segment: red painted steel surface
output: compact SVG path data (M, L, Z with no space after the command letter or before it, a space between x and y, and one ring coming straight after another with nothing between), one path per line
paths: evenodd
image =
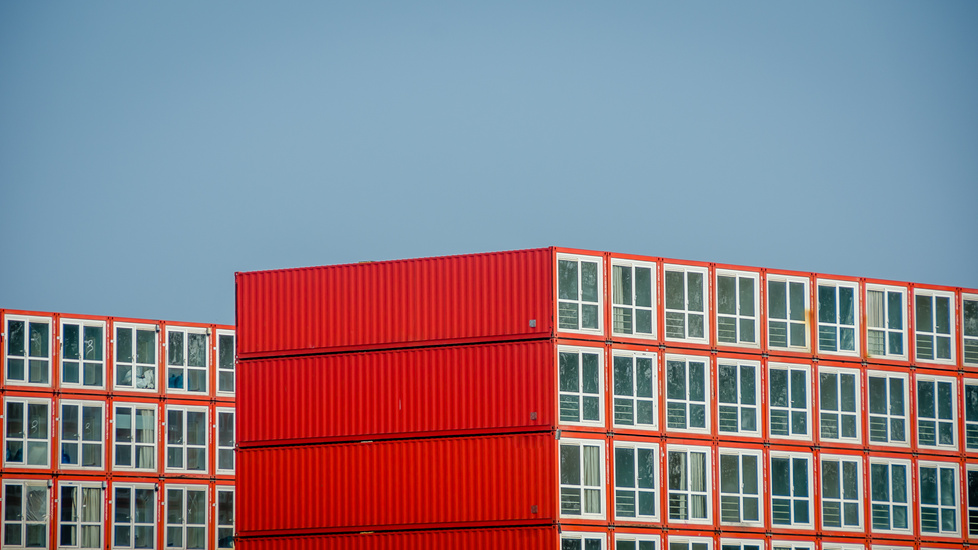
M238 451L237 490L242 505L238 511L238 530L241 535L273 534L277 531L328 532L332 530L373 530L381 526L397 526L401 529L441 525L545 523L557 517L556 442L552 433L301 446L246 449Z
M436 432L548 429L554 426L555 394L553 375L553 344L548 340L473 346L460 346L363 353L240 361L239 370L238 444L243 447L306 440L353 437L365 439L392 434L412 434L416 437L430 437Z
M540 550L557 548L558 533L556 526L538 527L486 528L482 529L413 531L360 534L267 537L259 538L241 538L236 541L236 547L247 550L396 550L462 549L473 550L526 549Z
M552 323L552 249L518 251L245 273L236 274L238 357L262 357L343 349L381 347L496 337L511 339L550 336Z

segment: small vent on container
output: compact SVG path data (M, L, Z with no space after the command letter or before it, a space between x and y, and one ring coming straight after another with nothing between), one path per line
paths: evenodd
M531 412L530 415L530 419L532 420L536 420L537 418L537 412Z
M538 506L536 505L532 505L531 508L531 514L537 514L538 512Z
M536 326L536 321L535 319L531 319L529 322L529 326L532 328L535 328Z

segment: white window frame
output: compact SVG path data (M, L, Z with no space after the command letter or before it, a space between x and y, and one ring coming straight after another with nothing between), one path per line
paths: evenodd
M216 407L215 412L213 446L215 450L215 468L218 474L234 475L236 463L236 455L235 451L236 439L235 409L228 407ZM221 416L231 414L231 431L232 439L230 445L222 445L221 440ZM231 454L231 461L232 467L229 469L225 468L221 468L221 456L222 452Z
M713 550L714 547L712 538L694 536L690 536L683 534L668 534L667 546L663 549L671 549L674 543L681 544L685 544L685 550L697 550L691 545L705 545L707 550Z
M759 321L760 317L760 299L761 289L759 273L744 271L725 270L717 269L714 277L716 308L716 339L717 345L753 348L759 348L761 344ZM734 308L736 313L720 313L720 277L734 279L735 291ZM721 318L733 320L735 328L734 342L726 342L720 340L721 326ZM750 280L753 284L753 296L750 304L751 312L745 312L741 297L743 280ZM753 341L743 339L743 323L750 323Z
M919 498L917 504L918 520L920 524L920 533L923 538L934 536L941 537L959 537L962 531L962 520L960 496L961 492L961 480L959 464L951 462L931 461L920 460L917 465L917 475L916 479ZM924 531L924 507L937 507L939 512L949 509L953 509L955 520L955 531ZM921 471L925 468L937 468L937 486L939 503L935 505L926 504L923 499L923 476ZM941 497L941 481L940 477L943 469L950 469L955 474L954 485L951 495L955 501L953 507L940 503Z
M772 541L772 550L814 550L815 547L813 542L791 541Z
M660 500L662 487L659 464L659 445L627 441L614 441L614 455L611 459L615 461L614 498L614 511L615 519L632 522L658 522L661 515L660 508ZM652 461L652 488L644 488L638 487L638 471L639 467L638 456L640 450L650 452ZM633 459L633 467L628 476L633 487L619 487L619 471L617 458L619 450L626 451L631 451ZM619 491L634 493L635 499L634 503L635 515L631 516L623 516L618 514L618 505ZM655 509L654 514L641 514L639 504L641 493L651 493Z
M695 433L711 433L711 427L711 358L707 356L683 355L666 355L664 372L666 389L664 402L666 406L665 415L666 419L665 426L666 431L673 431ZM671 397L669 373L671 362L682 363L684 376L683 397ZM690 363L703 363L702 400L696 400L690 390L692 376L690 367ZM672 426L670 418L671 411L678 411L681 405L682 409L685 427ZM699 427L691 427L692 412L695 407L702 410L704 426Z
M61 318L58 340L61 351L59 355L61 387L92 389L102 389L106 388L107 358L108 353L107 336L108 327L106 321ZM76 363L79 382L69 382L65 381L66 363L65 356L67 345L65 325L74 325L79 327L79 340L78 344L79 358L66 361ZM84 333L86 328L96 328L101 330L101 359L85 360L84 344L86 340ZM91 365L98 365L100 384L85 384L85 371Z
M906 535L912 535L914 530L914 520L915 506L912 483L913 475L913 467L910 461L886 457L871 457L869 461L870 465L869 478L870 493L868 499L871 521L869 526L872 532L879 533ZM881 466L886 468L887 484L886 490L887 494L886 500L875 500L873 496L874 466ZM894 495L893 466L898 466L904 468L904 484L903 489L905 498L905 502L894 501ZM872 520L877 506L886 508L889 523L891 527L887 529L876 527ZM893 527L894 507L901 507L905 508L906 528Z
M963 294L960 302L961 310L961 338L962 360L965 365L978 366L978 294ZM969 303L974 303L974 319L973 324L969 325L970 316L968 314L968 310L973 308Z
M210 413L207 407L187 406L178 406L168 405L165 409L165 416L162 422L163 427L162 434L164 441L165 457L164 472L177 472L201 474L209 474L209 450L211 446L209 425L210 419ZM204 413L204 419L203 425L204 429L205 444L201 447L200 445L192 445L187 442L187 413ZM169 439L170 421L170 414L173 410L182 413L183 434L180 443L171 444ZM204 469L188 469L188 452L190 448L203 450ZM182 467L171 467L169 463L169 452L171 447L180 449Z
M112 328L114 349L113 363L114 367L113 380L113 388L118 391L154 393L159 393L161 389L161 371L165 373L166 365L166 350L160 351L160 326L150 324L114 323ZM153 334L153 347L154 359L152 363L138 362L138 331L149 332ZM120 351L118 342L120 329L132 331L132 350L131 361L121 361L118 355ZM147 369L152 369L152 379L153 387L141 387L135 382L140 372L145 373ZM130 380L130 385L119 383L118 377L121 372L120 366L129 366Z
M812 368L809 364L787 363L780 363L770 362L767 368L767 409L769 438L774 439L805 441L812 441L814 430L813 416L814 398L811 394L811 384ZM787 402L785 406L774 406L771 392L772 374L775 370L786 370ZM805 392L804 409L792 405L792 393L795 387L792 375L792 371L800 371L804 373L803 387ZM775 412L782 412L787 414L788 434L775 434L773 430L773 418ZM806 434L793 433L794 418L796 414L804 414L806 426Z
M718 357L716 367L716 390L718 429L722 434L732 434L759 437L761 433L761 364L757 361L738 360ZM723 386L721 378L721 369L734 367L737 373L734 386L737 402L733 403L721 401ZM743 375L747 367L754 369L754 381L753 404L744 402L748 396L743 389ZM724 430L724 409L726 409L728 416L731 409L735 413L737 426L737 430ZM743 428L744 412L753 410L755 428L751 430Z
M709 313L709 274L707 268L694 266L674 264L665 264L664 268L663 283L663 308L665 321L664 334L665 340L708 344L711 333L711 321ZM683 281L683 302L682 307L677 307L668 300L668 282L670 273L681 273ZM690 299L690 274L695 274L701 276L701 300L700 309L695 309ZM702 336L690 336L690 319L699 316L702 321ZM682 322L682 336L677 335L670 335L670 326L674 325L675 321L670 322L670 315L675 319L680 315Z
M164 531L164 548L183 549L187 548L187 531L191 528L199 528L203 529L204 550L209 547L208 532L210 528L210 516L211 512L209 504L209 486L205 484L168 484L161 489L164 493L163 497L164 501L163 510L159 520L161 527ZM204 493L204 500L202 504L204 519L203 523L188 524L188 502L187 495L189 491L199 491ZM181 523L169 524L170 491L182 490L181 504ZM170 528L181 528L181 544L172 546L168 545Z
M105 462L105 432L106 425L105 402L90 400L61 400L58 404L59 464L62 469L81 470L107 470ZM98 430L98 455L100 464L96 466L86 466L82 464L84 457L84 450L86 445L95 445L95 440L86 440L84 432L84 418L85 408L98 408L101 426ZM65 407L76 407L78 414L77 438L73 440L68 439L65 433ZM76 444L78 464L73 464L65 462L64 444Z
M216 393L219 395L234 396L236 392L236 383L237 379L236 372L236 332L231 330L217 329L214 343L216 362L215 360L216 376ZM230 337L232 342L231 357L231 368L225 368L222 364L222 353L223 349L222 338ZM232 389L231 391L221 390L221 378L222 374L230 376Z
M861 455L823 454L819 457L820 497L820 507L819 511L823 530L846 532L864 532L863 518L865 510L865 501L863 493L863 482L864 478L862 474L863 463ZM826 462L835 462L839 465L838 478L840 496L836 498L826 498L826 492L825 466ZM844 475L845 463L855 464L856 472L855 484L856 496L854 500L844 494ZM840 508L840 518L841 526L830 526L826 524L826 503L837 503ZM845 506L854 504L857 508L857 526L845 525Z
M813 529L815 516L818 512L814 496L813 471L814 456L810 453L803 453L779 451L770 451L768 478L770 483L769 494L770 516L773 529ZM789 489L790 495L774 495L774 466L773 462L776 458L780 460L789 459ZM804 458L807 462L806 474L807 478L807 488L808 494L804 496L798 496L794 494L795 479L796 475L794 460ZM774 503L775 497L788 500L791 508L791 524L774 523ZM796 521L795 516L794 504L801 499L808 502L808 522L803 523Z
M973 539L978 533L978 495L973 500L968 488L969 484L969 478L973 475L978 479L978 464L967 464L965 474L963 481L965 489L964 493L966 498L964 505L967 515L961 519L962 525L967 524L969 535ZM974 516L974 522L971 521Z
M808 313L811 309L810 287L811 283L810 278L770 273L765 276L765 289L767 301L767 344L769 349L800 352L811 350L810 335L810 322ZM772 311L772 283L783 283L785 287L785 317L775 317ZM801 313L792 307L792 284L801 284L804 301ZM774 332L773 327L775 323L781 323L785 325L785 346L775 345L772 339ZM798 345L792 342L792 330L802 329L804 340L804 345Z
M149 527L151 531L152 548L156 548L159 525L164 525L165 516L160 517L159 523L157 520L159 516L157 511L158 489L155 484L131 483L113 483L111 489L111 544L111 548L130 549L135 548L135 536L137 527ZM131 520L123 525L130 527L129 545L119 545L116 541L116 530L117 526L116 517L116 510L119 503L116 491L120 489L130 489L130 503L129 516ZM136 522L136 490L149 492L152 496L152 500L150 508L151 521Z
M863 410L861 401L862 391L862 377L859 370L833 366L821 365L818 368L818 391L819 429L820 441L835 441L843 443L858 443L862 441L861 429ZM836 394L836 410L823 409L823 392L822 379L823 375L834 377L834 383ZM843 376L851 377L854 385L853 389L854 407L852 411L842 410L842 404ZM825 428L825 422L831 417L835 419L837 431L837 436L826 435ZM852 422L854 429L854 436L850 437L843 436L843 426L847 419Z
M640 543L647 542L653 542L653 550L662 550L660 536L656 535L649 535L623 532L616 530L614 533L614 543L613 550L618 550L618 542L634 542L634 550L641 550Z
M596 519L602 520L606 519L606 497L605 490L608 485L606 479L606 446L604 440L590 439L575 439L561 438L558 443L558 449L562 463L563 451L564 447L576 447L578 459L577 483L564 482L563 467L561 463L559 496L560 500L560 518L569 518ZM584 475L584 458L582 448L586 446L598 448L598 478L596 483L585 484ZM564 490L572 491L576 489L580 494L580 501L581 513L577 514L563 512ZM599 512L584 512L585 491L598 491Z
M53 442L54 420L52 412L52 400L14 396L7 396L3 403L3 420L4 442L3 452L4 466L8 468L43 469L50 469L52 448ZM45 416L47 422L46 426L47 434L45 441L45 462L41 464L28 464L30 442L37 444L41 439L29 438L29 411L30 405L43 405L47 408ZM20 438L23 460L19 462L12 462L7 458L8 454L7 446L13 439L8 433L10 417L7 406L11 403L19 403L23 405L23 437Z
M208 395L210 388L209 376L211 365L211 354L210 329L205 328L178 326L168 327L165 333L166 340L164 345L165 357L164 363L166 371L164 376L167 381L165 391L169 393L196 395ZM189 363L189 343L191 335L204 335L204 367L197 366L191 367ZM183 333L182 365L171 365L170 359L171 349L171 335L177 333ZM191 371L197 371L198 375L202 371L204 383L203 391L188 390ZM177 387L170 385L171 370L180 370L182 379L181 386Z
M563 550L563 541L577 540L581 542L580 548L583 550L587 550L585 544L587 540L596 540L600 541L602 550L606 550L607 536L605 533L597 532L580 532L566 531L568 532L560 532L561 550Z
M236 532L235 515L235 509L238 504L236 500L235 487L233 486L217 485L215 491L216 491L214 503L214 548L231 548L234 546L221 546L221 530L230 528L232 533L232 545L233 543L233 538ZM222 493L230 493L232 506L231 515L231 524L221 523L220 497Z
M0 498L2 506L2 515L3 521L0 525L0 544L5 540L7 524L18 524L20 528L20 535L21 545L3 545L4 549L15 549L26 548L27 530L28 524L45 526L43 530L45 543L44 548L50 548L52 542L50 538L50 524L53 514L51 500L51 489L48 485L48 481L43 479L23 480L3 478L0 484L2 491ZM26 512L29 488L39 488L44 490L45 516L42 521L28 521ZM17 521L7 521L7 487L17 485L22 487L21 518Z
M910 416L910 392L911 386L909 376L906 372L881 371L868 371L867 376L867 395L869 399L866 409L869 426L869 433L867 440L870 445L882 445L904 447L909 447L911 439L911 425L913 421ZM884 379L886 388L886 413L873 412L873 400L870 391L872 383L871 378ZM892 382L895 378L903 382L903 415L891 413L892 401ZM873 425L874 421L883 421L886 425L887 441L872 440L874 431ZM903 421L903 441L893 441L893 421Z
M953 292L942 291L920 288L913 288L914 338L915 357L917 361L940 364L952 365L956 364L956 339L955 328L956 324L955 313L956 298ZM930 319L927 320L931 327L932 331L924 331L920 329L922 319L918 310L918 300L921 298L929 299L930 310ZM947 323L947 332L938 332L937 303L940 298L947 301L948 310ZM921 357L921 341L928 338L930 339L932 357ZM949 357L943 358L938 358L938 344L941 339L946 339Z
M965 433L965 449L973 451L978 451L978 379L969 378L965 378L963 383L965 415L964 421ZM971 411L969 411L969 399L972 405Z
M559 423L566 425L595 426L604 426L605 421L604 414L605 405L604 370L605 349L596 347L558 346L557 360L558 376L558 403ZM578 367L576 391L564 390L560 388L561 377L560 368L561 354L576 354L578 359ZM596 356L598 361L597 368L597 380L598 386L597 393L585 392L584 385L583 354L588 354ZM571 398L576 399L578 414L578 420L565 420L559 415L563 406L562 401L570 402ZM597 399L598 418L594 420L583 420L585 407L585 400Z
M105 490L100 483L73 481L60 481L57 485L57 511L56 515L58 523L57 536L57 548L105 548L105 519L104 514ZM87 507L82 496L85 489L95 489L99 491L99 497L97 502L98 522L84 521L82 509ZM76 491L76 498L75 502L76 508L74 521L63 521L65 501L61 490L68 487L74 487ZM99 545L95 547L84 546L80 545L82 531L86 527L97 527L99 536ZM76 541L74 545L61 543L62 529L66 526L75 526Z
M52 317L15 315L4 315L2 330L3 341L4 373L5 386L52 387L52 363L54 359L54 323ZM47 324L47 355L32 359L30 348L30 325L35 324ZM11 339L9 330L11 321L23 322L25 331L23 355L11 355L10 350ZM32 361L46 361L45 382L30 382L31 370L30 363ZM9 363L11 359L23 360L23 379L12 379L9 375Z
M732 539L723 537L720 541L720 545L721 549L728 546L732 546L736 545L737 550L766 550L767 546L763 539Z
M604 288L603 281L604 262L602 257L572 254L558 253L555 266L557 305L557 331L564 332L590 334L603 334L604 298ZM560 266L562 261L575 262L577 266L577 298L561 297L560 274ZM585 300L583 291L581 262L597 263L597 279L597 301ZM577 319L575 328L564 327L561 320L561 306L571 305L575 306ZM585 305L597 318L597 326L588 328L582 327Z
M850 544L835 542L823 542L822 550L865 550L866 546L859 544Z
M118 470L155 472L158 468L158 456L157 443L159 439L160 413L159 407L152 403L114 402L113 407L113 417L111 421L112 431L112 468ZM153 431L150 443L138 442L136 420L139 411L153 411L153 416L151 424ZM119 442L119 408L130 409L130 418L131 442ZM140 447L152 449L153 466L144 468L137 466ZM132 465L126 466L118 464L118 446L127 446L131 448L130 456Z
M915 416L917 420L917 442L919 448L958 450L958 433L957 379L952 377L928 375L917 373L914 385L916 395L916 407ZM920 389L921 383L932 384L934 389L934 401L935 417L922 416ZM949 384L951 392L950 403L951 419L940 418L940 398L938 394L941 384ZM935 424L935 445L923 443L921 437L921 423L933 420ZM951 444L941 443L940 432L942 424L949 426L951 435Z
M656 353L640 352L621 350L614 350L612 356L612 376L613 380L612 395L614 415L613 422L616 427L654 430L658 428L659 405L658 384L658 357ZM651 361L651 396L638 396L639 374L638 361ZM618 395L619 377L619 359L630 361L630 369L631 379L627 382L631 389L630 395L623 393ZM651 422L639 422L637 410L647 407L651 408ZM624 414L626 407L631 409L632 423L619 422L619 409Z
M665 475L661 484L666 493L666 505L663 519L671 523L698 524L712 524L714 515L712 505L714 486L712 473L713 469L712 451L710 447L679 445L668 445L666 449L665 464L665 469L668 473L670 466L670 458L673 453L680 453L685 456L686 472L684 479L685 488L672 488L672 475ZM703 454L705 458L704 473L704 490L692 490L692 472L688 465L691 453ZM686 497L686 518L672 516L672 499L673 495ZM691 518L692 496L699 496L705 498L705 505L706 517Z
M825 279L817 279L815 297L817 303L815 316L817 327L816 337L818 353L854 357L858 357L861 352L860 324L859 320L861 316L861 295L858 282ZM831 322L822 320L822 308L821 287L832 288L835 313ZM852 323L844 323L842 319L840 289L849 289L852 293ZM853 331L853 350L842 350L840 345L844 329ZM823 349L822 344L822 333L823 329L832 331L836 349Z
M632 260L618 259L612 258L611 263L611 283L612 331L615 335L638 338L653 339L657 338L657 267L656 263ZM618 304L615 297L617 289L615 271L616 267L628 269L631 277L631 293L628 304ZM648 269L650 274L650 302L648 306L638 304L637 282L635 273L636 269ZM647 314L650 318L650 332L637 332L637 320L639 313ZM623 328L619 328L619 309L623 320L626 315L630 315L631 321L630 330L624 330L624 321L621 322Z
M716 469L719 475L717 489L720 493L719 498L720 511L719 516L721 525L753 527L763 527L765 523L765 511L766 507L764 489L764 460L762 451L758 449L719 447L718 462ZM737 464L737 492L729 492L723 490L724 474L723 469L724 457L735 457ZM745 492L744 481L744 456L754 457L755 461L755 493ZM727 521L723 519L724 499L735 498L737 502L739 521ZM754 520L744 520L745 499L756 499L758 519Z
M867 284L865 289L866 313L866 324L865 328L867 341L867 356L870 357L901 360L907 359L909 346L907 325L908 289L904 287L884 285ZM870 309L869 292L883 292L883 321L881 325L871 325L872 313ZM897 293L901 295L900 313L901 325L898 329L891 327L890 316L889 293ZM884 352L876 355L870 347L872 339L869 337L871 332L882 333L884 337ZM902 353L890 353L891 339L895 334L900 334Z

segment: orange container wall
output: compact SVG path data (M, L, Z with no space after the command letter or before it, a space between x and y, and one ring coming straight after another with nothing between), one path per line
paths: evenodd
M331 535L266 537L262 538L241 538L236 541L236 547L246 550L394 550L427 550L434 549L499 550L544 549L557 548L557 527L536 527L493 528L462 530L412 531Z
M239 378L238 441L241 447L352 437L363 439L400 434L428 437L441 433L549 430L554 426L553 345L547 340L541 341L318 356L241 361L238 365Z
M403 347L424 341L425 345L483 339L512 339L550 336L552 325L552 249L532 250L245 273L236 274L238 357L245 358L388 347Z
M246 449L240 451L237 490L242 505L238 511L238 532L245 536L360 530L450 527L469 525L509 525L553 522L557 513L556 443L552 433L378 442Z

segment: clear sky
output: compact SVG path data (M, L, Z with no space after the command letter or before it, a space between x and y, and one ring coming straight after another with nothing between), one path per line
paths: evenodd
M558 245L660 256L978 288L978 1L854 2L239 2L1 2L0 22L0 307L222 323L234 322L234 272Z

